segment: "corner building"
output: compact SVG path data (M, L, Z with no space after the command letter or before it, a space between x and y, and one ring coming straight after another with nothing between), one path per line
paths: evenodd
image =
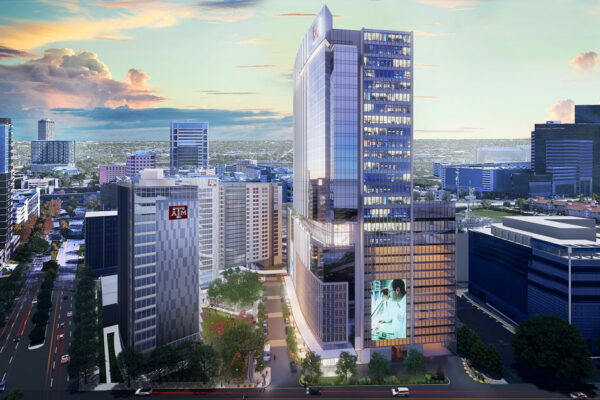
M294 200L289 226L290 277L305 329L304 338L310 349L330 358L353 347L361 362L369 362L371 351L378 351L389 357L400 355L411 346L421 349L430 345L441 347L454 340L455 290L454 231L454 206L447 203L427 203L419 205L420 223L415 222L415 207L412 203L412 146L413 84L412 32L363 29L359 31L333 29L331 12L325 6L311 25L298 51L294 67Z

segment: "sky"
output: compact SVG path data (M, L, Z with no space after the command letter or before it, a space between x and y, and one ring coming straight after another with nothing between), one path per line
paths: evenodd
M85 140L168 140L170 120L197 120L210 122L210 140L271 139L292 139L293 62L301 41L318 11L326 4L334 15L334 28L349 29L371 28L414 31L414 135L416 139L528 138L534 124L550 120L573 121L573 104L597 104L600 100L600 0L329 0L0 0L0 117L12 117L16 141L37 138L37 119L48 117L56 121L56 139Z

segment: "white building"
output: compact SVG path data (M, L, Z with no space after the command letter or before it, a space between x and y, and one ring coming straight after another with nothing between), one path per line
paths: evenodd
M40 215L40 188L34 188L32 189L15 189L13 192L13 207L12 214L13 224L21 224L25 222L31 214L38 216Z

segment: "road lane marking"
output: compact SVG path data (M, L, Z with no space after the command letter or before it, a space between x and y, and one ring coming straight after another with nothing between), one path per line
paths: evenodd
M13 356L12 355L9 361L9 363L10 365L13 359Z
M5 372L2 379L4 381L6 377L6 372Z
M52 369L55 369L55 361L53 361L53 365Z
M53 383L53 378L51 378L50 385L51 388Z

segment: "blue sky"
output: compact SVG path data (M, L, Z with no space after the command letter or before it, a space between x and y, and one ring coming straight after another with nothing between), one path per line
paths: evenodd
M12 117L17 141L35 138L37 118L48 117L55 119L57 137L79 140L167 140L170 119L209 120L212 139L292 139L292 66L298 46L313 17L326 2L318 0L203 0L185 1L143 0L3 0L0 4L0 115ZM415 30L415 138L527 138L534 124L550 119L571 120L573 104L597 104L600 99L600 24L600 0L333 0L326 3L335 16L334 27L348 29L370 28Z

